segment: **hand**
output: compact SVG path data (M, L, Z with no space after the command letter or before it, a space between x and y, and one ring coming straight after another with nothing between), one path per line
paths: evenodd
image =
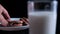
M6 9L0 4L0 19L1 25L6 26L8 25L8 20L9 22L10 17ZM7 17L7 18L6 19L6 17Z

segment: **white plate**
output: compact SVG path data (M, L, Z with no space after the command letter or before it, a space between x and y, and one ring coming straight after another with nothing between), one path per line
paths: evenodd
M11 27L0 27L0 31L1 30L11 31L22 30L29 28L29 25L25 25L27 26L23 26ZM11 21L18 20L21 18L11 18Z
M10 18L11 21L15 21L13 20L17 21L21 19L20 18Z
M23 30L29 28L29 25L25 26L21 26L15 27L0 27L0 30L11 31Z

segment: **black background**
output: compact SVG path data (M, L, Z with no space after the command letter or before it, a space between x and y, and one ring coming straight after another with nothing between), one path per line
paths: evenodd
M60 34L60 1L58 0L58 4L57 13L57 23L56 26L57 24L56 29L56 34Z
M11 17L15 18L24 17L28 17L27 10L27 1L25 0L19 1L21 0L0 0L0 1L3 6L4 8L5 6L5 10L6 8L9 13Z

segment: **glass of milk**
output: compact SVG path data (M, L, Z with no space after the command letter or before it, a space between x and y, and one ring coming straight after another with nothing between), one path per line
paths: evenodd
M44 10L40 11L33 11L35 10L31 11L28 10L28 15L30 26L30 34L55 34L56 30L56 26L57 16L57 1L52 1L51 4L51 9L53 10L49 11L42 11ZM33 4L33 10L34 8L34 2L30 2ZM31 4L31 6L32 6L32 5ZM44 22L44 20L45 20L45 21Z

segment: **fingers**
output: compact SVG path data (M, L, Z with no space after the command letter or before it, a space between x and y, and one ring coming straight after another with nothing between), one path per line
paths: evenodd
M2 13L6 19L9 19L10 17L7 10L1 5L0 6L1 10L2 8Z
M5 20L5 19L0 13L0 19L1 25L6 26L7 26L8 22L9 21Z

